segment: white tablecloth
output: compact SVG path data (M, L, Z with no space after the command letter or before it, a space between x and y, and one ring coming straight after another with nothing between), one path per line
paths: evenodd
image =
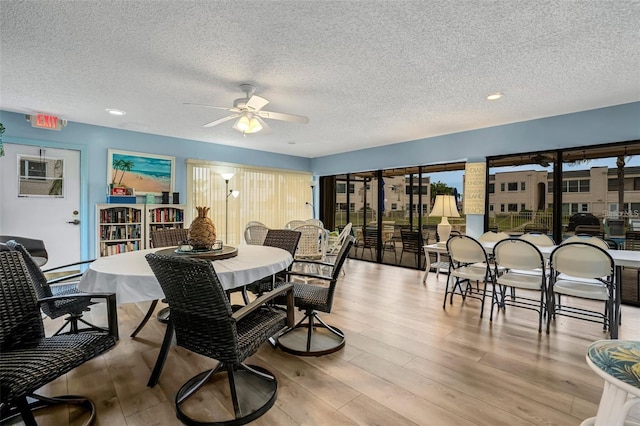
M92 293L116 293L117 303L128 303L155 300L164 298L164 294L156 278L144 257L148 253L154 252L162 249L148 249L99 258L91 264L89 268L82 277L78 286L81 291ZM213 261L214 268L223 288L227 290L249 284L259 279L269 276L286 268L292 263L293 259L289 252L275 247L248 245L240 245L238 249L238 256L228 259Z

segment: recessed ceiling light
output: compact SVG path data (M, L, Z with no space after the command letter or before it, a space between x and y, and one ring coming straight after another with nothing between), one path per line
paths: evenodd
M122 116L126 114L126 112L122 110L109 108L105 110L109 113L109 114L118 116Z
M488 95L486 99L489 100L495 100L500 99L503 95L502 93L498 92Z

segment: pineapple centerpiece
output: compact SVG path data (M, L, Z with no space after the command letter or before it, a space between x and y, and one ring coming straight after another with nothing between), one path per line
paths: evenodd
M194 219L189 228L188 235L189 242L194 250L210 250L216 241L216 229L211 219L207 217L210 207L196 207L198 213L198 217Z

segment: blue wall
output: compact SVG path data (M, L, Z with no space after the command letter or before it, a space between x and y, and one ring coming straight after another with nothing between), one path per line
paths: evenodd
M174 156L176 160L175 190L182 194L181 201L185 202L186 188L186 158L192 158L305 171L312 171L314 175L321 176L352 172L476 159L494 155L546 150L640 139L640 102L628 104L440 136L380 147L309 159L227 146L69 122L61 132L32 128L21 114L0 111L0 120L7 129L2 140L7 142L36 145L45 147L77 149L82 153L82 202L81 210L83 255L93 254L95 243L95 221L94 204L105 202L107 155L108 148Z
M55 148L75 149L81 151L81 251L84 258L95 256L95 204L106 202L107 180L107 152L109 148L131 151L175 156L175 191L181 194L181 202L186 202L186 159L198 159L303 171L311 171L311 160L307 158L270 153L261 151L135 132L70 122L60 131L46 130L32 127L23 114L0 111L0 120L6 129L3 138L4 142Z
M627 104L534 120L445 135L380 147L321 157L313 159L312 166L314 174L322 176L353 172L458 161L465 161L470 158L482 158L495 155L539 151L640 139L640 102Z

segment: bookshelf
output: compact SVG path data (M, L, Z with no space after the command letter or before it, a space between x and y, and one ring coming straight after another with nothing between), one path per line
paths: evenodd
M138 250L144 248L143 229L143 211L142 207L134 204L97 204L96 209L96 221L98 229L96 238L97 244L96 256L100 257L114 255L120 253Z
M167 228L184 228L185 212L186 206L177 204L145 204L145 229L146 233L145 248L150 248L151 246L150 236L152 231Z

